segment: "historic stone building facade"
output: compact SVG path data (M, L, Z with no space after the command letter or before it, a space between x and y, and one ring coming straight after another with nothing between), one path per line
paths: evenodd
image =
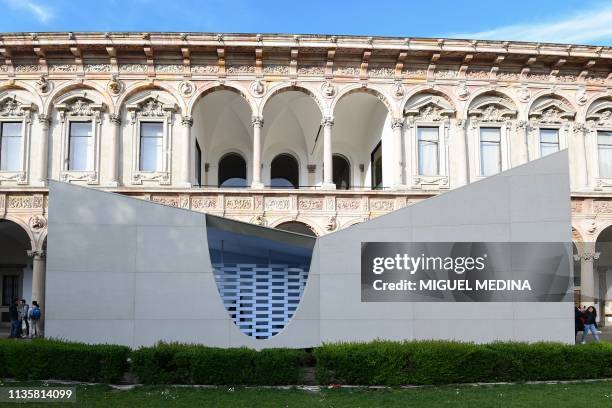
M322 235L363 221L564 148L570 149L573 223L581 280L577 281L584 303L598 303L602 311L611 315L612 251L604 251L604 243L612 241L612 53L609 47L472 40L336 36L172 33L45 33L0 35L0 220L0 270L3 296L21 293L27 298L43 299L48 196L48 178L113 191L149 200L250 222Z

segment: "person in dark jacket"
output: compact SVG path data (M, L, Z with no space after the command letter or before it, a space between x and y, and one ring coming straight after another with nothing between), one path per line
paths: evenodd
M584 313L584 327L581 344L586 344L586 337L589 331L591 332L596 342L599 342L599 337L597 331L596 321L597 315L596 309L593 306L589 306Z
M9 338L19 338L19 324L20 324L18 307L19 305L19 299L15 298L9 307L9 317L11 325L10 335Z
M575 306L575 337L577 336L578 332L584 331L584 316L582 310L577 306Z

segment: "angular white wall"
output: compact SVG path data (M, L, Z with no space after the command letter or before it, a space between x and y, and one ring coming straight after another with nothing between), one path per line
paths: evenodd
M256 340L241 333L230 318L221 301L215 282L208 249L204 214L173 208L120 195L54 182L50 186L49 233L48 242L46 336L96 343L115 343L133 346L150 345L160 340L198 343L223 347L245 346L257 348L276 347L309 347L332 341L365 341L377 338L392 339L452 339L481 342L500 340L550 341L574 342L572 302L542 303L509 302L483 303L361 303L361 241L397 242L408 241L514 241L571 242L568 160L564 151L441 195L376 219L319 238L315 246L307 285L297 312L282 332L267 340Z

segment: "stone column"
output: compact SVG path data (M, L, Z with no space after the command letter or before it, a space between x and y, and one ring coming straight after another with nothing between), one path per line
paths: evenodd
M41 126L41 137L40 142L38 145L39 167L38 170L37 183L41 186L46 186L48 179L48 144L50 123L50 119L48 115L44 114L40 114L38 117L39 122Z
M517 144L519 151L519 164L523 164L529 162L529 135L530 127L527 121L520 120L516 122L516 128L519 140L522 139L522 143Z
M251 188L260 189L264 187L261 178L261 130L264 124L264 120L262 116L252 116L253 132L253 160L252 179Z
M336 187L333 178L333 161L332 138L332 127L334 123L334 117L328 116L323 118L321 124L323 127L323 179L322 189L335 189Z
M467 151L466 125L467 121L464 119L457 119L456 122L457 133L456 137L457 143L457 147L455 150L457 166L457 178L456 176L457 186L462 186L469 183L469 169Z
M585 143L586 145L586 139L585 135L586 127L580 123L574 123L574 127L573 129L575 136L575 149L569 149L570 155L573 150L575 152L574 161L576 168L576 179L575 183L571 183L578 189L583 189L587 187L588 183L588 176L586 150Z
M186 188L192 188L191 175L191 168L190 164L192 159L191 156L191 128L193 124L193 120L191 116L183 116L181 122L183 129L183 139L182 144L181 159L180 176L178 181L180 186Z
M119 114L110 114L109 119L112 129L110 133L109 142L110 147L108 180L106 185L110 187L117 187L119 184L118 177L120 160L119 162L120 140L120 130L121 120Z
M594 260L598 259L600 254L595 251L595 242L585 242L583 248L582 254L576 256L581 260L581 288L580 301L582 306L593 306L595 301L595 287Z
M33 257L33 266L32 289L32 296L31 301L37 301L41 310L41 318L39 322L39 328L40 334L44 333L45 303L45 286L46 264L45 258L46 254L44 250L36 250L34 251L28 251L29 256Z
M391 126L393 133L393 175L393 187L396 189L402 189L406 187L403 179L403 163L402 134L404 122L404 118L393 118L391 122Z

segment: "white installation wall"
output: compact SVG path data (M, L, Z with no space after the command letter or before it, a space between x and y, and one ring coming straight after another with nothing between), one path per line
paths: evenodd
M570 199L567 152L563 151L358 225L318 238L314 250L306 287L294 316L283 330L268 339L256 339L241 332L230 317L219 295L208 250L205 215L124 196L57 182L50 183L49 233L46 284L46 336L93 343L114 343L132 346L149 345L161 340L196 343L226 347L246 346L256 348L281 347L310 347L333 341L365 341L375 339L451 339L480 342L503 340L535 341L546 340L574 343L572 302L413 303L409 302L361 303L360 242L439 242L462 241L527 242L571 242Z

